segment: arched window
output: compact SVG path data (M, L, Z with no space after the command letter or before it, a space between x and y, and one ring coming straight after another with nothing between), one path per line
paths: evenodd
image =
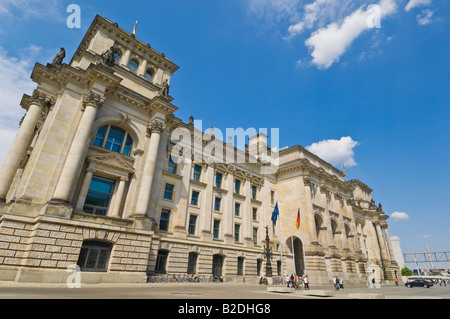
M117 64L119 64L121 60L122 56L122 52L118 49L117 48L114 52L114 59Z
M133 145L133 140L131 136L124 130L118 127L114 126L107 125L100 128L97 132L96 137L93 144L100 147L129 156Z
M137 60L133 59L129 61L128 67L132 72L136 72L138 68L139 64Z
M145 74L145 76L144 74L145 78L149 81L152 81L154 76L154 74L153 70L149 69L148 69Z
M80 253L77 264L80 267L81 271L85 271L100 272L107 271L108 260L110 255L111 249L111 244L105 242L97 241L84 241L82 245Z

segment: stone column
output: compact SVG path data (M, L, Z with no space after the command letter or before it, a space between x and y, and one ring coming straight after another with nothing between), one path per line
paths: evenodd
M101 96L91 91L88 96L86 96L83 102L84 106L84 112L79 124L67 157L58 182L52 201L65 203L69 203L75 183L84 159L87 144L91 130L99 108L103 105L104 100Z
M31 103L27 112L21 124L18 132L4 161L3 165L0 172L0 201L5 201L9 189L21 162L25 155L28 147L34 137L35 129L42 112L52 104L52 99L46 96L46 95L35 90L31 98Z
M138 69L137 74L141 76L144 76L147 70L148 63L147 60L143 60Z
M129 179L125 177L121 177L119 183L114 202L114 206L108 215L112 217L114 217L119 218L120 210L121 205L124 197L124 191L126 183Z
M142 174L142 179L139 192L135 213L131 215L145 216L147 213L151 192L152 185L159 145L161 135L166 126L164 123L158 120L154 120L153 122L148 125L148 132L150 135L150 144L146 155L145 164Z
M384 231L386 236L386 240L388 247L390 257L390 261L393 263L397 264L395 258L394 250L393 249L390 238L388 231L388 226L386 225L384 225L383 228Z
M382 260L389 261L389 258L387 252L383 234L381 229L381 225L377 222L375 225L376 230L378 237L379 245L381 250Z
M88 168L81 188L78 200L76 206L76 210L80 210L81 211L83 210L87 195L92 180L93 174L97 171L93 168Z
M126 50L120 62L120 64L124 66L128 66L130 59L131 55L131 51L130 50Z

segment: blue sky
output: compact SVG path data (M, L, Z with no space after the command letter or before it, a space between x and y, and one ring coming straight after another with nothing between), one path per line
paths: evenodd
M388 216L390 237L399 236L403 252L437 251L450 251L450 210L447 200L450 194L450 141L450 93L449 24L450 2L443 0L239 0L213 1L200 0L142 1L114 1L0 0L0 108L3 114L0 120L0 161L2 161L16 131L23 112L18 105L23 93L30 94L35 86L28 78L35 62L46 63L51 61L61 47L66 47L68 62L96 14L110 19L131 32L138 19L137 37L172 59L180 68L172 78L171 91L175 105L181 109L175 114L186 122L191 114L203 122L204 130L212 125L225 132L225 128L280 128L280 147L301 144L339 168L345 163L349 179L359 179L373 189L374 200L381 203ZM74 3L81 7L81 28L69 29L66 24L68 5ZM369 4L376 4L380 11L369 10ZM375 26L378 11L381 25Z

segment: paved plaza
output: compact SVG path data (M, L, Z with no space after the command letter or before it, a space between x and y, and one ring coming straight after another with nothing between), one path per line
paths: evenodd
M80 288L69 288L64 284L36 284L9 282L0 282L0 299L150 299L199 300L203 299L236 300L258 300L282 299L286 300L295 299L320 299L324 300L339 299L362 299L377 295L383 295L385 299L450 299L450 285L444 286L437 285L430 288L417 287L407 288L401 282L398 287L392 284L384 285L380 288L369 288L365 286L346 286L344 290L337 292L334 296L326 297L306 295L302 289L298 290L290 289L288 293L271 292L267 291L268 286L253 284L227 283L162 283L140 284L97 284L93 285L82 284ZM319 291L324 292L331 291L336 292L331 284L327 286L317 286L311 285L310 291ZM275 286L281 288L284 286Z

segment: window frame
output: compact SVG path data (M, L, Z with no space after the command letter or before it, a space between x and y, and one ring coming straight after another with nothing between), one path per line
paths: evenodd
M219 212L220 212L221 208L221 202L222 198L217 196L216 195L214 202L214 211Z
M216 239L220 239L221 220L219 219L214 219L213 224L213 238ZM217 228L216 225L216 221L217 223Z
M234 216L240 217L242 215L240 214L241 208L241 203L239 202L235 202L234 212Z
M222 188L223 178L223 174L220 172L216 172L215 179L215 186L218 188ZM220 180L216 179L218 178L218 175L220 175Z
M93 174L91 181L86 197L85 202L83 206L83 211L90 214L102 216L107 216L109 211L114 194L114 191L116 187L117 181L99 176ZM100 196L105 196L108 201L107 207L104 207L95 205L87 204L90 194L93 198L95 195ZM93 181L102 182L111 186L111 190L110 193L106 193L92 189L91 189ZM104 213L98 213L96 212L104 209ZM92 209L91 212L85 210L87 209Z
M195 236L197 232L197 227L198 215L194 214L190 214L189 216L188 229L188 235Z
M112 244L103 241L93 240L85 240L82 244L78 258L77 264L82 272L107 272L111 255L112 248ZM95 267L87 267L88 263L91 259L94 252L98 252L95 258ZM101 268L99 264L102 252L104 254Z
M242 184L240 179L235 179L234 191L236 195L237 194L240 195L241 188Z
M138 60L134 58L133 58L131 59L130 59L127 66L130 71L134 73L137 73L140 64ZM136 65L136 69L133 69L129 66L133 63L137 64Z
M237 223L235 223L234 232L234 236L235 242L239 243L240 241L240 229L241 225Z
M165 186L164 191L163 198L167 200L173 200L175 185L168 183L166 183ZM168 185L170 189L171 186L170 194L168 191ZM168 194L171 196L169 198L165 196Z
M201 165L195 164L193 170L193 174L192 178L194 181L201 182L201 178L202 172L203 167ZM196 168L199 168L199 172L196 171Z
M195 206L197 207L199 206L200 196L200 191L194 190L192 190L191 195L191 200L190 202L191 206ZM198 194L196 198L196 202L194 204L194 193Z
M168 162L167 169L168 172L173 174L177 174L177 171L178 165L172 158L172 156L169 156Z
M155 74L154 70L150 68L147 68L147 69L144 74L144 76L146 79L147 80L151 82L153 81ZM146 76L149 74L151 74L151 77L150 78Z
M96 135L92 144L95 146L100 147L109 151L125 155L126 156L130 156L134 145L134 139L129 132L125 129L121 127L114 125L109 124L101 126L97 130ZM120 151L117 152L111 149L109 149L105 147L107 142L108 142L108 138L112 127L124 131L124 136L122 142L121 141ZM101 142L99 146L96 142L98 137L97 137L100 130L105 127L107 127ZM127 143L128 139L130 139L131 143L129 147L129 152L128 154L124 153L126 147L127 149Z
M164 208L161 209L161 210L159 222L159 230L162 231L166 232L169 231L170 221L171 214L171 210ZM165 216L167 215L167 219L166 217L163 218L163 212ZM167 226L163 228L160 226L164 225Z

